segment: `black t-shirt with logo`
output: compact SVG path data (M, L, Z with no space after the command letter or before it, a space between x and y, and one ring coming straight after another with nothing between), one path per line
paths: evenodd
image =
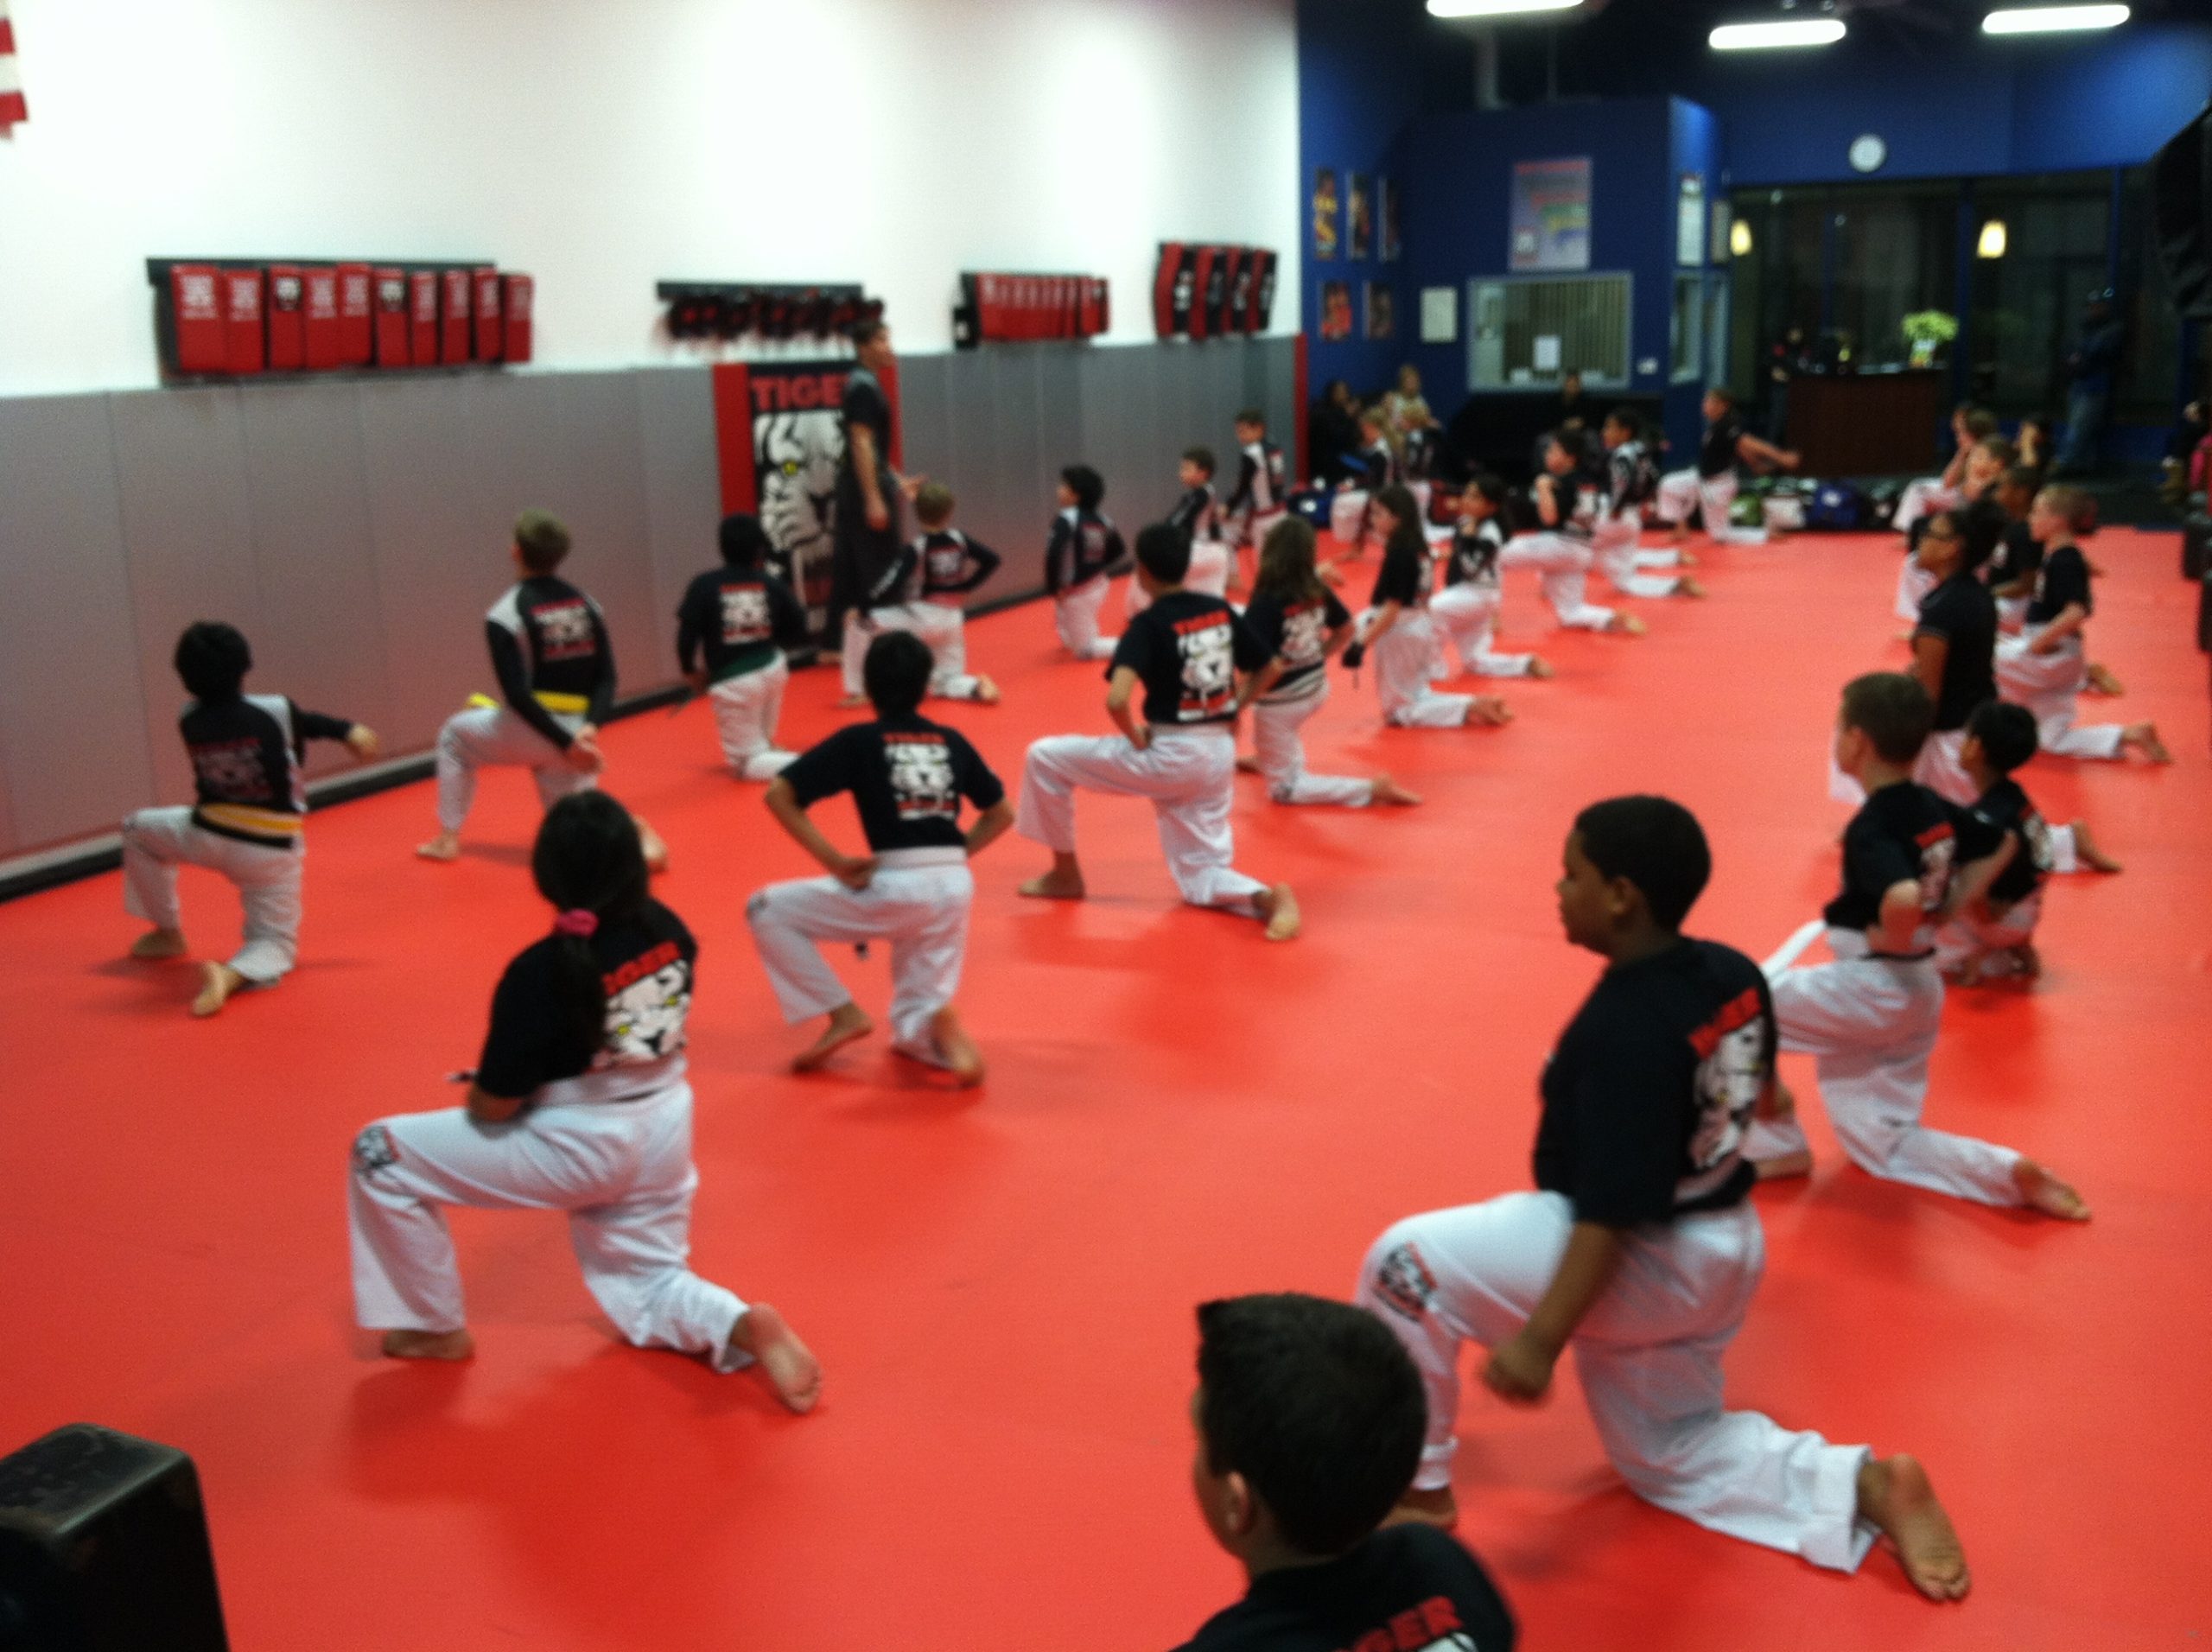
M1427 608L1433 581L1433 555L1418 530L1397 532L1387 544L1370 598L1370 607L1379 608L1386 602L1394 601L1408 609Z
M1350 613L1334 594L1324 588L1320 595L1287 599L1271 593L1256 593L1246 607L1243 620L1270 658L1281 660L1284 667L1267 698L1298 698L1319 687L1325 659L1327 638L1351 620Z
M588 943L601 970L607 1009L599 1038L580 1042L559 1007L554 987L556 950L573 943L551 935L520 952L507 966L494 993L491 1020L474 1082L486 1094L509 1099L528 1096L546 1084L591 1072L654 1063L683 1052L698 945L679 917L650 899L635 916L618 921L603 921Z
M2030 531L2029 524L2024 520L2008 523L2000 538L1999 549L1981 571L1986 582L1993 588L2010 585L2037 574L2044 559L2044 548Z
M1737 465L1738 444L1746 432L1742 413L1732 408L1707 427L1700 442L1697 469L1700 477L1709 479L1732 473Z
M302 759L308 740L345 740L354 726L348 721L302 709L283 696L247 695L224 701L191 702L180 715L180 730L195 773L194 823L212 833L267 847L297 848L307 802Z
M1107 677L1124 667L1134 670L1141 683L1143 721L1155 727L1195 726L1233 721L1236 674L1257 671L1273 658L1243 618L1218 597L1179 589L1162 596L1129 622L1109 664Z
M1911 944L1920 951L1933 946L1936 920L1948 899L1958 857L1957 814L1949 804L1932 791L1909 780L1895 782L1872 793L1847 827L1842 845L1842 889L1823 911L1824 920L1831 926L1865 932L1878 924L1883 897L1891 886L1910 880L1921 886L1923 917Z
M1535 1184L1573 1201L1576 1219L1622 1228L1735 1204L1745 1197L1756 1176L1740 1152L1743 1135L1772 1074L1778 1037L1766 980L1745 956L1717 943L1684 938L1656 955L1608 969L1562 1034L1540 1082L1543 1106L1533 1154Z
M963 797L978 810L988 809L1004 798L1003 785L958 731L912 714L846 727L804 753L781 772L803 808L843 791L851 793L870 851L964 847L965 836L958 818Z
M486 631L494 672L508 707L556 746L565 750L575 737L555 715L578 715L594 725L604 724L612 708L616 684L611 640L602 613L594 600L573 585L550 575L533 575L511 588L487 613Z
M1122 559L1124 542L1111 520L1102 512L1071 506L1061 511L1054 518L1046 553L1046 581L1047 591L1054 594L1081 585L1103 574Z
M1962 728L1977 708L1997 696L1993 665L1998 623L1994 598L1974 573L1961 571L1942 581L1922 602L1915 634L1942 638L1948 645L1935 703L1934 730L1942 733Z
M1445 564L1444 581L1446 587L1468 581L1491 589L1498 588L1497 556L1505 541L1504 529L1495 515L1474 524L1463 520L1457 527Z
M688 588L678 609L677 651L680 669L689 674L703 649L704 668L711 682L721 683L772 664L780 650L802 648L810 641L805 611L784 581L760 568L726 567L699 575Z
M2087 561L2077 546L2068 544L2051 550L2039 570L2036 589L2026 613L2028 624L2043 625L2055 620L2070 604L2079 604L2087 612L2094 612Z
M1998 851L2007 834L2017 834L2018 842L2012 857L1989 886L1986 897L1995 906L2010 906L2036 893L2053 866L2053 854L2048 826L2022 787L2010 776L2000 777L1965 813L1960 822L1962 860L1980 860Z
M1382 1528L1344 1555L1320 1564L1267 1572L1254 1579L1244 1598L1211 1618L1179 1652L1512 1652L1518 1632L1510 1609L1480 1563L1451 1535L1427 1525L1407 1524Z
M918 566L920 594L925 600L966 594L978 588L997 571L1003 560L996 551L957 530L942 529L925 531L912 547Z

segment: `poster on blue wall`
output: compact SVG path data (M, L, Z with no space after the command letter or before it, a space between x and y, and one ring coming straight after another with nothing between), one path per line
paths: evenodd
M1376 180L1378 209L1378 257L1382 262L1396 261L1402 253L1400 192L1396 181L1386 177Z
M1316 170L1312 204L1313 251L1316 259L1329 260L1337 257L1338 236L1338 199L1336 171L1329 168L1320 168Z
M1348 176L1346 224L1346 256L1352 259L1366 259L1372 251L1373 194L1370 178L1359 173L1350 173Z
M1591 201L1591 159L1580 158L1516 162L1513 170L1509 218L1509 268L1514 271L1585 270L1590 267Z

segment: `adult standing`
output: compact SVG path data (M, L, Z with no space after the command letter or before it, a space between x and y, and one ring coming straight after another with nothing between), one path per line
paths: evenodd
M2077 474L2094 469L2099 459L2102 435L2124 339L2124 330L2115 313L2113 291L2106 289L2090 294L2084 314L2081 341L2063 365L2069 382L2066 428L2055 461L2054 476Z
M876 318L859 323L851 332L856 365L848 376L840 409L845 443L836 488L831 630L840 632L844 617L897 559L901 542L901 504L917 490L922 479L903 479L892 467L893 414L882 376L896 370L888 325Z
M1768 441L1779 446L1786 442L1790 387L1795 378L1814 371L1815 363L1802 327L1793 323L1770 348L1769 367Z

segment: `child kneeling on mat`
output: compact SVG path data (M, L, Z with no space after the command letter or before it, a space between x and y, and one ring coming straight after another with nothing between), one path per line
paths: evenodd
M684 1054L697 945L679 918L652 898L636 824L619 803L594 791L560 799L546 815L532 851L533 880L556 913L552 932L520 952L500 976L482 1053L463 1107L387 1117L365 1128L353 1143L350 1195L353 1286L358 1324L383 1332L382 1350L391 1357L461 1360L474 1352L444 1206L565 1210L587 1286L627 1342L699 1355L721 1372L755 1364L791 1411L811 1409L823 1381L818 1362L772 1306L747 1303L688 1268L690 1214L698 1178L691 1155L693 1102Z

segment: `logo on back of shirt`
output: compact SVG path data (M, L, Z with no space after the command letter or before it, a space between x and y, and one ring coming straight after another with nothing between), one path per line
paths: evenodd
M884 746L894 809L901 820L957 819L959 810L950 750L944 736L934 734L886 734Z
M959 581L964 570L966 558L964 545L957 540L949 539L941 543L932 542L927 550L925 563L927 579L932 585L950 585Z
M2031 864L2038 874L2049 874L2056 861L2050 831L2039 812L2031 806L2024 810L2018 821L2018 828L2023 845Z
M1326 611L1325 603L1306 601L1288 608L1284 614L1282 639L1279 652L1290 669L1298 669L1319 664L1325 657Z
M766 639L771 631L769 603L766 588L757 584L726 585L720 589L723 644L731 645L754 643Z
M1738 1153L1754 1110L1770 1080L1766 1028L1758 989L1750 988L1727 1004L1713 1020L1691 1034L1691 1045L1702 1058L1693 1080L1700 1112L1688 1148L1689 1163L1697 1172L1712 1170Z
M1234 639L1232 616L1224 609L1178 622L1174 626L1182 664L1179 721L1200 721L1227 712L1233 698Z
M596 653L597 646L589 604L580 597L551 602L530 609L530 617L539 640L539 659L548 661L588 658Z
M602 978L607 1001L604 1041L592 1064L594 1069L650 1063L679 1052L684 1046L686 1020L691 994L691 969L674 941L663 943Z
M1915 838L1920 851L1920 885L1923 912L1932 914L1940 911L1947 902L1954 873L1957 844L1954 829L1947 821L1928 828Z
M189 748L198 781L206 791L232 802L270 801L275 796L262 761L262 744L257 739L248 739L220 742L194 743Z

